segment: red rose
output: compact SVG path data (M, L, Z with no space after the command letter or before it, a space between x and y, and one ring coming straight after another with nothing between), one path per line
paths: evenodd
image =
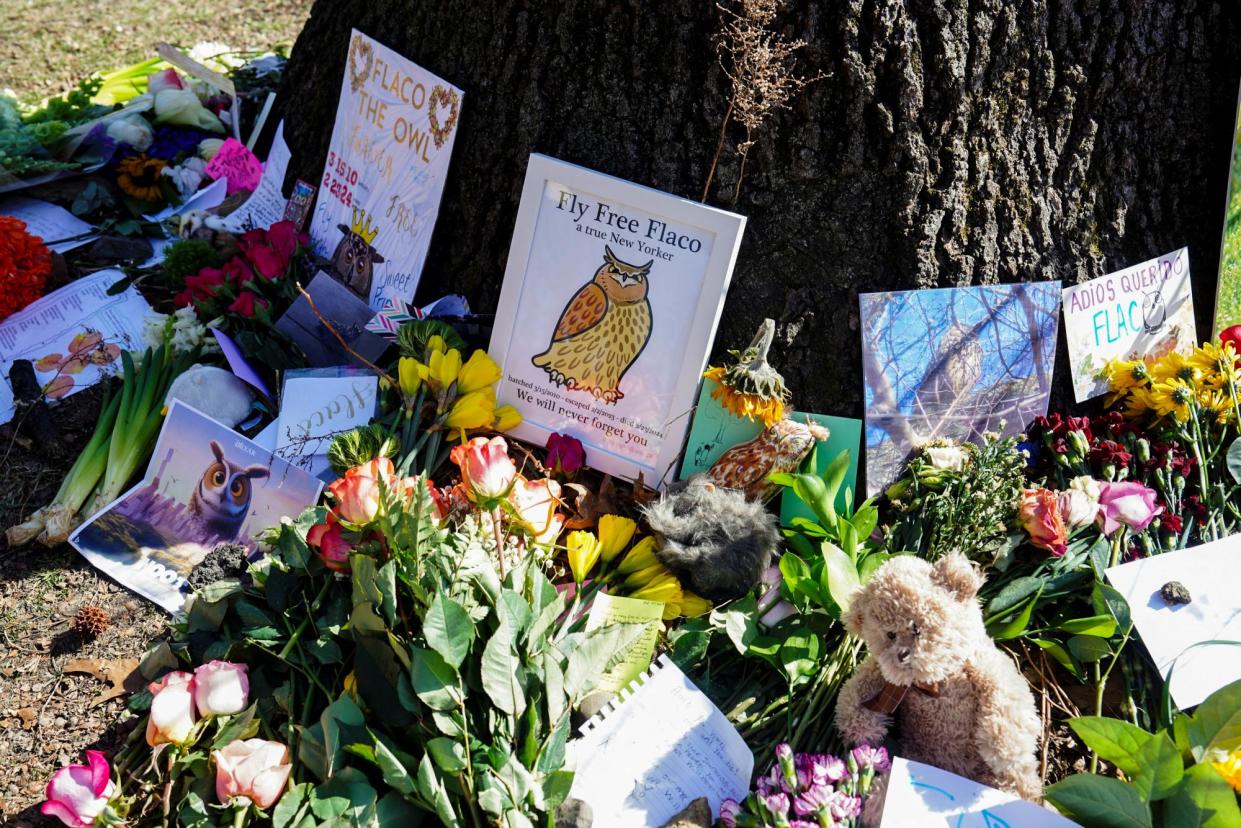
M292 257L298 244L298 235L293 221L280 221L275 223L267 230L266 244L282 256L286 261Z
M1237 324L1226 328L1220 332L1219 337L1221 344L1231 344L1235 353L1241 354L1241 324Z
M266 301L258 297L252 291L242 291L237 298L228 307L228 311L235 313L246 318L252 318L255 314L257 308L267 309L268 305Z
M260 275L266 279L272 280L283 275L286 271L289 259L278 251L265 246L255 248L247 254Z

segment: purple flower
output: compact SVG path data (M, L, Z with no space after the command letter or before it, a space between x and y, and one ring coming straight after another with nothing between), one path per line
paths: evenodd
M890 766L889 756L886 749L882 747L876 747L863 744L853 749L852 756L861 770L872 769L879 771L886 771Z
M786 785L783 774L778 764L773 764L768 773L757 780L756 788L760 795L766 795L783 791L787 791Z
M776 758L782 762L792 758L793 756L793 751L788 743L779 743L775 749Z
M725 828L736 828L736 817L742 812L742 805L733 799L726 799L721 803L720 810L719 819Z
M817 785L808 788L797 796L793 803L793 811L800 816L817 816L822 812L827 812L834 799L834 791L830 786L822 785Z
M851 796L842 792L835 792L829 805L831 817L837 822L859 816L862 811L862 798L855 796Z
M181 154L196 155L198 145L204 138L212 136L203 131L191 128L168 125L163 125L155 127L154 134L154 139L146 154L150 157L170 161L177 159Z
M838 782L845 777L846 770L845 763L837 757L825 754L797 754L796 763L799 785L804 788L812 785L820 785Z
M821 828L820 823L805 820L793 819L788 823L790 828Z
M781 792L759 797L761 801L771 818L787 817L790 806L790 801L787 794Z

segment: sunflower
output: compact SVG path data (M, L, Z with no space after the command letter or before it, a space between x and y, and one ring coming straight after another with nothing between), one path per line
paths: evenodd
M1110 390L1105 400L1105 405L1110 406L1130 391L1146 388L1151 378L1150 372L1145 362L1139 359L1127 361L1113 359L1107 362L1102 372L1108 381Z
M727 410L735 415L752 420L762 420L764 427L769 427L783 419L785 406L790 396L782 377L767 361L767 356L774 334L774 322L767 318L750 345L743 351L728 351L736 361L733 365L708 368L703 376L718 383L718 387L712 391L712 396Z
M1155 383L1151 392L1151 396L1156 412L1161 416L1173 415L1178 422L1184 422L1188 417L1191 403L1195 401L1194 389L1188 384L1182 380L1174 378L1166 382Z
M164 201L163 193L160 186L162 171L166 165L165 161L148 157L141 153L122 160L118 165L117 184L124 193L142 201L158 203Z

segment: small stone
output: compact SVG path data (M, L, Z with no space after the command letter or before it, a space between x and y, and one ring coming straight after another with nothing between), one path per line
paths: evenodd
M593 810L589 803L575 798L568 798L556 810L554 814L554 828L591 828L593 821Z
M195 365L174 380L166 396L166 404L170 404L172 400L179 400L231 428L242 422L249 415L253 398L246 383L229 371L213 366Z
M1192 599L1188 590L1183 584L1178 581L1170 581L1162 586L1159 591L1161 598L1170 606L1184 605L1191 603Z
M710 828L712 824L712 815L709 803L706 797L700 797L692 802L682 811L665 824L664 828Z

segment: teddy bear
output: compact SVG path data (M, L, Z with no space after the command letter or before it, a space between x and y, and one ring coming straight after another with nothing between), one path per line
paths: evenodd
M1041 730L1032 692L1010 657L997 648L985 629L976 595L984 579L964 556L952 553L933 563L910 555L899 555L884 563L861 589L855 592L842 620L849 632L863 640L870 653L839 693L835 714L836 725L849 745L881 743L896 723L898 754L1040 803L1042 787L1036 756ZM876 825L882 812L882 789L869 798L863 824Z

